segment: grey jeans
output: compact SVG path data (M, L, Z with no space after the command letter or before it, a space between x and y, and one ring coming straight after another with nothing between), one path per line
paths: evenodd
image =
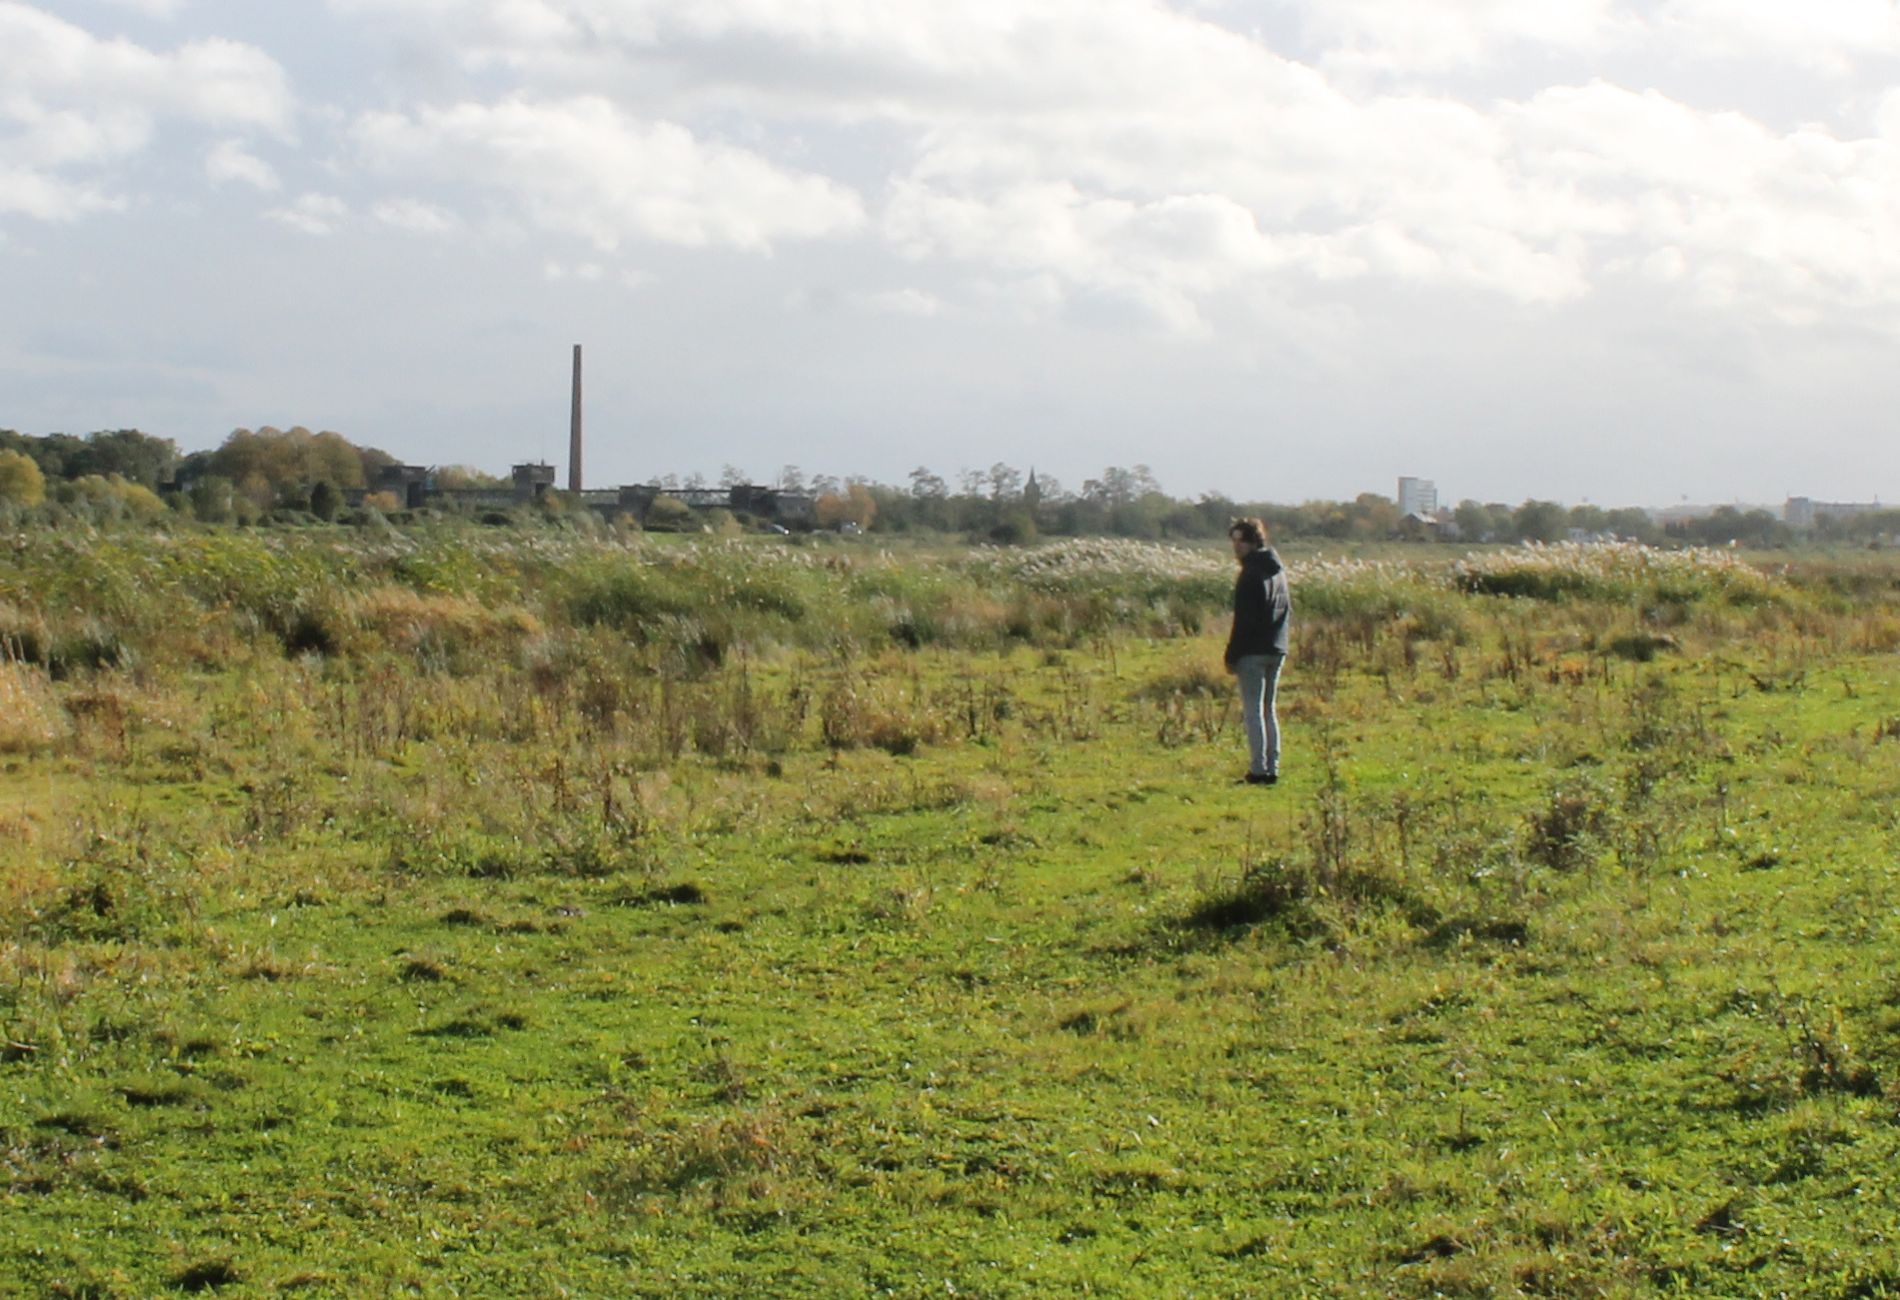
M1276 712L1277 683L1285 656L1274 654L1240 655L1234 663L1240 691L1243 721L1250 753L1250 774L1277 774L1281 744Z

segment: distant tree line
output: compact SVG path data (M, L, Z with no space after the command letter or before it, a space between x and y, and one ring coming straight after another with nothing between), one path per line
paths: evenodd
M354 444L339 433L294 427L284 431L268 427L234 430L217 449L182 455L175 441L126 429L80 436L58 433L39 437L0 429L0 504L98 520L155 519L172 510L209 522L256 522L278 512L334 518L348 490L365 488L378 466L397 463L387 452Z
M1392 498L1365 492L1350 501L1311 501L1297 505L1237 500L1216 492L1185 500L1165 493L1148 466L1108 467L1073 491L1054 478L998 463L985 470L962 469L953 479L921 465L900 485L804 473L796 466L784 466L774 486L816 495L821 523L829 523L825 502L861 501L855 510L834 505L829 515L842 514L887 533L951 533L1002 542L1023 542L1041 535L1111 535L1147 539L1205 539L1223 536L1232 518L1261 517L1277 536L1352 541L1404 538L1469 542L1560 541L1575 537L1775 546L1794 540L1785 523L1767 511L1722 507L1710 515L1664 525L1640 507L1613 508L1532 500L1516 505L1465 500L1440 517L1450 527L1405 520ZM1879 514L1821 522L1843 539L1891 536L1896 530L1896 515ZM728 465L721 481L746 482L743 473Z
M55 517L70 515L106 521L126 519L149 522L165 516L168 509L156 491L169 478L180 452L170 439L155 438L133 430L99 432L83 437L61 434L36 437L0 429L0 510L36 509Z
M1403 518L1391 498L1366 492L1349 501L1311 501L1296 505L1243 501L1212 492L1188 500L1167 494L1148 466L1108 467L1073 490L1052 477L999 462L984 470L963 468L950 478L919 465L898 485L782 467L769 485L813 497L816 526L902 534L940 534L1018 545L1045 535L1105 535L1156 540L1218 539L1236 516L1260 516L1278 537L1359 542L1405 537L1473 542L1559 541L1575 536L1773 547L1795 539L1785 523L1767 511L1721 507L1709 515L1662 524L1644 510L1528 500L1518 505L1463 500L1434 526ZM336 432L266 427L235 430L214 450L182 454L174 441L130 430L36 436L0 430L0 509L99 521L154 521L173 511L206 522L248 523L337 518L352 497L390 514L401 509L395 498L369 492L380 467L398 463L388 452L355 444ZM1823 540L1863 541L1900 534L1900 510L1819 519L1813 534ZM435 471L439 487L494 487L505 480L459 464ZM685 528L695 516L679 500L662 496L656 526ZM698 474L659 479L662 489L705 489L707 481ZM744 471L728 463L718 478L722 488L754 482Z

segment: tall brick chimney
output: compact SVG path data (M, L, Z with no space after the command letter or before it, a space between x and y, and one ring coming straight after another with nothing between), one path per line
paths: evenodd
M575 344L573 350L573 361L568 488L570 492L577 494L583 490L583 436L582 345Z

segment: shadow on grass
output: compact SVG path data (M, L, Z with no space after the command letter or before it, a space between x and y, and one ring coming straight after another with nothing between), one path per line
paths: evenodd
M1205 941L1229 941L1261 927L1274 927L1294 939L1324 938L1336 932L1356 911L1397 910L1411 925L1428 930L1442 923L1436 910L1395 878L1377 871L1352 868L1323 874L1309 866L1276 859L1250 865L1237 879L1227 879L1203 894L1183 916L1163 920L1162 927L1177 937Z
M666 906L703 906L708 902L706 892L699 886L690 882L651 888L639 891L623 891L608 899L610 905L636 908Z

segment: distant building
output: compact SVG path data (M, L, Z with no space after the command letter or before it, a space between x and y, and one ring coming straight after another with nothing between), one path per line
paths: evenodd
M811 494L758 485L735 485L728 490L726 506L736 513L750 514L764 520L784 524L810 524L815 518L816 499Z
M511 469L511 497L515 502L537 501L544 498L555 482L555 471L553 466L544 462L515 464Z
M377 466L374 476L371 490L393 495L403 509L415 509L422 506L435 489L435 474L429 467L399 464Z
M1435 484L1432 480L1401 476L1398 481L1397 509L1402 516L1415 516L1421 519L1435 518L1438 510L1438 497Z
M1877 501L1866 503L1820 502L1804 497L1789 497L1783 507L1783 520L1791 528L1799 530L1812 529L1821 519L1841 519L1878 512L1887 509Z

